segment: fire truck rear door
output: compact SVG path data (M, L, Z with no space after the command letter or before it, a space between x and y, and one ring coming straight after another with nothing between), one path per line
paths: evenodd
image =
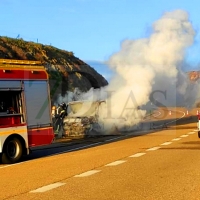
M50 103L48 91L48 82L46 81L24 81L24 87L25 95L26 107L27 121L28 127L32 128L43 127L49 126L51 124L50 109Z

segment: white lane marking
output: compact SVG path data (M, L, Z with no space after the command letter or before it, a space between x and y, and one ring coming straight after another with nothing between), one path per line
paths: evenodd
M154 148L150 148L145 151L152 151L160 149L162 147L152 147Z
M104 143L102 142L97 142L95 143L79 147L64 151L57 153L55 153L44 157L49 157L62 154L64 153L73 152L71 151L81 150L85 148L94 146L100 144ZM31 162L34 160L27 160L29 161L24 161L19 163L11 164L0 167L0 169L2 168L11 167L15 165L24 164L22 163ZM122 136L115 138L106 140L106 142L118 139L124 137Z
M172 141L178 141L182 139L180 138L174 138L176 139L172 139Z
M188 135L182 135L179 137L184 138L190 136Z
M118 137L110 139L105 140L105 142L116 140L123 137L124 136L119 136L121 137Z
M161 115L161 112L160 111L155 111L157 110L153 111L154 113L146 115L145 118L153 116L153 117L157 117ZM147 120L149 119L145 119L143 121ZM155 113L157 112L158 114Z
M135 154L128 157L139 157L145 155L147 153L137 153Z
M171 142L166 142L162 144L160 145L169 145L173 143Z
M44 157L49 157L62 154L65 153L71 152L76 150L80 150L88 147L94 146L100 144L102 144L102 142L99 142L95 143L87 145L72 149L65 151L61 151L63 152L55 153ZM24 163L31 162L34 160L27 160L29 161L25 161L13 164L7 165L0 167L0 169L10 167L17 165L23 164Z
M1 168L5 168L19 164L19 163L15 164L7 165L0 167L0 170Z
M0 169L3 168L9 167L11 165L8 165L0 167Z
M156 115L154 115L155 113L154 114L153 112L153 117L157 117L161 115L161 112L159 111L153 111L159 113Z
M19 164L30 162L28 161L25 161L21 162L13 164L5 165L1 167L0 168L0 169L3 168L11 167L17 165L21 165Z
M158 127L162 127L163 125L167 125L171 123L175 122L181 119L185 116L185 112L181 111L174 110L176 111L171 110L172 112L176 112L183 113L183 115L179 118L172 121L167 122L161 125L156 126Z
M91 170L89 171L88 171L78 175L73 176L75 177L84 177L92 175L101 171L102 170Z
M120 160L118 161L117 161L110 163L104 166L115 166L123 163L127 161L125 160Z
M30 193L40 193L48 191L56 188L66 184L67 183L56 182L58 183L49 184L51 185L44 186L35 190L30 191Z
M189 132L188 134L192 135L193 134L196 132Z

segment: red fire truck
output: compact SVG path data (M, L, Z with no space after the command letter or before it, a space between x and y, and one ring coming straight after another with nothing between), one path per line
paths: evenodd
M10 60L6 59L0 59L0 152L2 163L8 164L17 162L21 159L22 155L28 155L31 147L50 144L54 138L54 134L52 125L51 112L50 92L49 90L48 75L44 67L39 61Z

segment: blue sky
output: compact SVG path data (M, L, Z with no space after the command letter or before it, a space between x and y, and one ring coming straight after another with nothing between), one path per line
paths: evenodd
M32 0L0 0L0 35L16 38L18 35L25 40L37 42L54 46L58 48L74 52L75 56L89 63L98 61L103 62L107 60L115 52L119 51L121 42L126 39L134 39L147 37L151 29L151 24L156 20L160 18L164 12L182 8L188 12L196 32L195 44L188 52L188 56L187 60L194 65L198 63L200 59L200 49L199 45L200 39L200 16L199 12L200 4L200 0L112 0L42 0L38 1ZM101 68L105 70L105 66L92 66L101 72Z

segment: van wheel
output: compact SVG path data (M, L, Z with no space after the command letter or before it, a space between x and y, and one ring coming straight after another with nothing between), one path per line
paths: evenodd
M3 147L2 159L2 163L7 164L12 164L18 162L22 156L23 151L21 142L20 141L18 138L10 138L5 144L4 149Z

